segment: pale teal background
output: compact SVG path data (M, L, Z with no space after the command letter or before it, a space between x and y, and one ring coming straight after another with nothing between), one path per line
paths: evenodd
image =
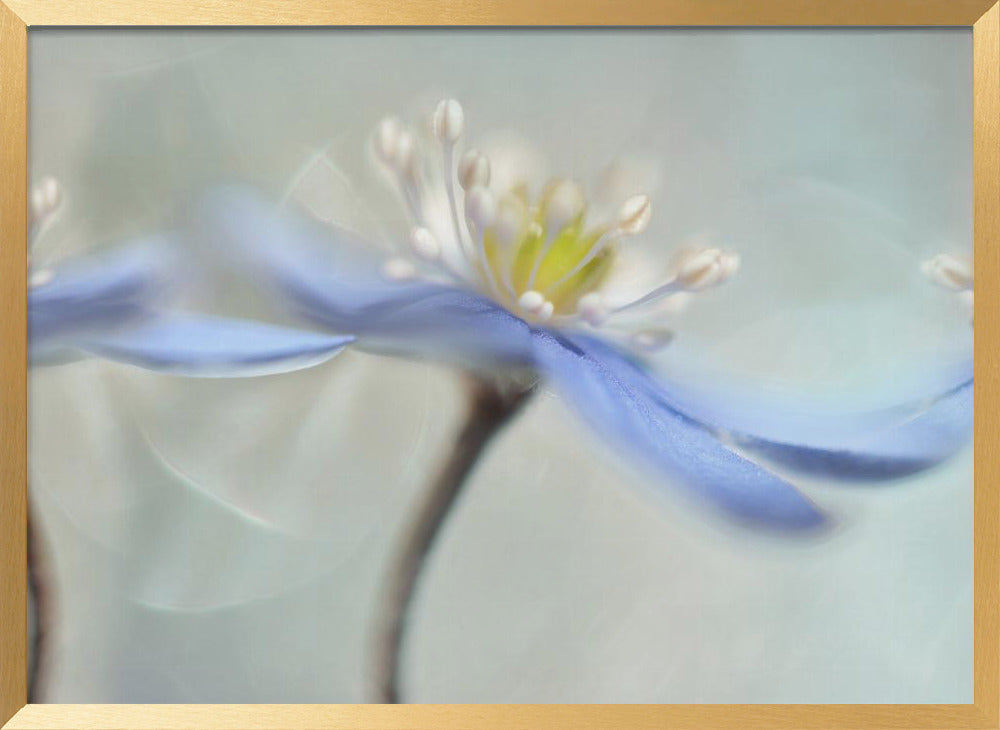
M641 159L655 172L653 224L641 244L655 261L690 236L707 233L743 254L743 269L731 285L705 294L673 322L678 339L656 364L666 374L706 388L736 384L785 403L796 400L832 410L872 407L916 393L926 374L969 353L968 314L953 297L920 278L919 261L942 250L972 252L972 36L967 30L418 31L30 31L30 172L57 175L67 188L68 207L37 249L43 263L175 221L174 205L210 182L240 178L279 192L308 153L327 144L346 181L337 193L355 224L386 240L403 235L402 219L365 159L366 135L385 113L418 116L444 93L463 100L470 137L510 128L534 142L554 170L588 180L617 155ZM447 527L420 590L405 662L405 698L425 702L972 702L972 447L939 468L893 484L844 486L795 477L796 483L837 518L837 530L822 539L799 543L727 527L604 447L547 392L490 451ZM460 404L456 379L444 368L349 352L313 371L248 381L188 381L94 361L32 372L29 397L30 475L57 550L61 619L51 702L361 702L364 649L375 590L391 536L427 470L446 446ZM216 311L266 316L266 309L244 284L226 279L197 301Z

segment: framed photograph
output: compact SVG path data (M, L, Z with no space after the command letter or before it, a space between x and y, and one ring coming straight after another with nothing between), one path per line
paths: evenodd
M1 724L6 728L259 727L426 728L630 727L1000 728L997 418L988 395L1000 384L988 347L999 329L994 302L1000 232L1000 6L992 0L647 3L403 2L390 6L322 3L0 1L0 217L4 307L0 321ZM986 276L985 299L974 302L974 275Z

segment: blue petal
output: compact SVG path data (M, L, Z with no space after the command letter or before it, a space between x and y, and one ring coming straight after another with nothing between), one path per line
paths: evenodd
M953 455L969 442L973 427L973 365L971 360L946 369L929 379L928 387L936 388L926 398L881 409L838 414L818 413L805 409L793 411L741 393L721 391L713 397L661 380L652 385L656 396L670 406L725 436L739 445L799 471L843 480L884 480L902 477L930 468Z
M169 240L165 238L150 238L123 246L111 254L67 262L55 268L51 280L30 288L28 294L28 330L29 360L34 363L59 347L65 338L117 326L146 315L151 304L162 296L173 280L173 259L170 254Z
M333 357L352 341L353 337L323 335L243 320L188 314L170 314L155 317L138 324L78 339L74 344L82 351L105 358L160 372L193 377L243 377L286 372L313 366Z
M972 359L952 365L924 378L926 388L919 396L886 408L835 413L820 412L806 406L779 403L773 398L732 388L718 388L706 392L660 380L657 387L663 398L696 420L726 432L778 443L790 443L822 450L837 450L861 444L912 421L925 412L932 403L971 384L973 377Z
M371 247L347 231L284 214L248 191L225 189L210 195L205 203L204 232L211 241L232 251L234 259L251 264L301 316L330 330L358 335L360 346L377 351L424 356L475 365L487 361L529 363L531 355L531 337L528 325L491 301L472 292L435 283L389 281L381 274L381 262Z
M974 386L971 380L936 400L920 414L881 431L846 443L840 449L826 449L776 442L743 435L736 435L741 445L775 461L802 472L817 474L840 479L877 480L898 478L930 468L955 454L968 443L973 430L974 410Z
M618 446L635 454L739 521L767 527L793 529L815 528L825 523L825 516L790 484L727 448L713 434L656 397L653 380L630 361L612 349L590 338L569 339L546 331L538 331L535 336L536 361L540 369L598 432Z

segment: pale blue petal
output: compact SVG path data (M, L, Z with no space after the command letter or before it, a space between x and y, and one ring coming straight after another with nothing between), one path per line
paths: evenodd
M534 338L538 368L612 447L639 458L662 471L671 481L690 489L694 495L723 510L738 521L775 528L794 529L817 528L826 522L824 515L790 484L726 447L709 431L686 417L655 396L648 376L622 355L590 338L567 339L551 332L539 331Z
M682 387L663 379L649 379L645 385L651 396L713 430L732 442L797 470L840 479L861 480L882 480L900 477L929 468L952 456L970 440L973 425L972 362L968 361L943 369L927 382L929 387L947 387L947 392L936 391L920 402L907 402L883 409L833 414L777 407L762 399L729 390L714 396ZM590 337L577 335L574 341L589 349L613 352L608 346Z
M974 386L971 380L955 390L937 399L921 413L884 430L855 439L836 451L791 444L780 443L747 436L738 437L741 445L777 462L797 470L842 479L865 480L892 479L912 474L934 466L955 454L969 443L973 431L974 411Z
M274 285L290 304L306 315L334 329L348 331L385 311L407 303L420 296L439 292L443 287L423 282L389 281L380 273L381 260L368 244L346 230L318 223L282 210L248 189L224 188L212 192L204 200L201 232L210 244L221 246L236 265L250 264L266 283Z
M694 394L668 382L657 381L657 392L664 401L740 445L800 471L846 480L885 480L909 475L929 468L952 456L967 444L972 434L973 418L972 380L968 379L942 394L881 409L846 413L817 412L806 409L795 411L768 405L765 401L722 395L716 399Z
M166 236L141 240L121 247L109 254L87 257L61 264L51 270L52 279L28 290L28 330L29 360L35 362L59 347L65 338L118 326L146 315L154 302L161 298L174 281L174 259Z
M472 365L498 361L525 364L531 357L531 332L525 323L491 301L472 292L436 283L388 281L381 273L382 262L371 248L349 232L285 214L248 191L229 189L216 191L206 199L202 234L225 249L235 261L251 264L254 272L303 317L331 331L356 334L359 346L370 350L428 357Z
M529 364L531 359L531 331L526 323L492 302L472 293L456 289L444 289L433 294L419 297L369 318L365 327L355 331L364 338L362 345L370 350L405 355L414 355L447 362L472 366L489 366L493 364Z
M158 316L134 325L81 338L74 345L85 352L101 357L164 373L194 377L245 377L292 371L313 366L333 357L354 339L349 336L333 336L275 326L244 320L180 313Z
M884 408L835 412L813 408L803 404L778 401L775 397L732 387L716 387L712 391L700 390L664 380L657 382L658 393L673 406L699 421L720 430L770 442L795 444L807 448L836 451L858 446L912 421L926 411L931 403L951 393L955 393L973 381L973 364L971 359L945 366L923 378L925 390L917 397Z

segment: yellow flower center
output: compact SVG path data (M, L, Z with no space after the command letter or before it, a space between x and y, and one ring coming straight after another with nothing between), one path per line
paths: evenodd
M615 262L616 246L609 236L610 229L608 225L585 226L585 207L567 217L553 214L560 201L553 201L554 195L565 182L552 182L534 204L529 202L526 190L522 187L506 194L499 203L500 212L511 211L512 220L501 218L482 232L485 260L479 262L479 274L485 289L506 306L516 303L528 292L538 292L553 306L550 314L565 315L574 313L580 298L600 287Z

